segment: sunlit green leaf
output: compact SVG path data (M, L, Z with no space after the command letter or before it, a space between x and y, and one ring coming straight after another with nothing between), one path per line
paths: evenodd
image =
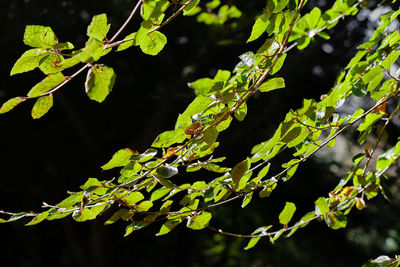
M43 212L35 216L29 223L28 223L24 225L29 226L37 224L41 222L47 218L49 214L49 213L50 212L46 211L44 212Z
M94 100L98 102L103 102L104 100L111 91L113 87L115 82L116 76L113 69L109 67L102 65L97 64L89 69L86 80L85 84L86 92L90 99Z
M29 25L25 27L24 39L24 43L29 46L33 47L44 48L49 48L53 46L58 42L57 38L54 33L50 27L48 27L37 25Z
M65 79L64 75L60 72L57 73L49 75L40 82L33 87L28 93L27 96L30 97L37 97L49 91L57 86L62 83Z
M17 60L12 69L10 73L10 75L14 75L16 74L25 72L30 71L34 69L39 66L39 63L41 59L49 53L49 52L42 48L35 48L37 49L32 49L28 50L22 54L22 56Z
M286 202L285 206L281 213L279 215L279 222L283 225L287 225L291 219L295 212L296 208L295 204L290 202Z
M8 112L14 108L15 107L22 102L26 100L26 98L22 97L16 97L8 100L1 106L0 110L0 114L2 114Z
M144 53L150 55L156 55L163 49L167 42L167 39L165 35L158 31L154 31L147 35L141 43L140 42L140 47L143 52Z
M187 226L189 228L195 230L199 230L203 229L208 226L208 224L212 217L212 214L208 212L204 211L202 211L200 215L195 215L189 219Z
M110 28L110 24L107 24L107 18L106 14L101 14L93 17L91 22L89 26L88 25L87 34L88 36L94 38L99 41L102 41L106 36Z
M101 167L104 171L105 170L111 169L117 167L124 166L130 162L130 158L133 154L133 152L131 150L127 149L120 149L119 151L115 153L110 161Z
M134 39L136 36L136 32L132 33L126 36L123 40L131 39L133 40L127 41L123 43L118 46L117 51L122 51L130 47L134 44Z
M35 119L41 118L44 115L49 111L53 104L53 97L51 94L47 96L43 96L37 99L32 109L31 114L32 118Z
M323 214L321 215L328 213L330 210L328 204L328 203L324 197L320 197L315 201L316 207L318 210L317 214Z

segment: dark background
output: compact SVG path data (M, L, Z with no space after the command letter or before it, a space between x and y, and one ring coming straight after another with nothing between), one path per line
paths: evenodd
M149 147L158 134L173 127L178 115L195 96L186 84L199 78L213 76L218 69L233 69L241 53L259 48L262 41L246 44L254 19L264 6L266 1L226 1L236 5L245 14L238 20L233 21L238 26L208 26L197 23L194 17L179 17L162 30L168 38L168 44L157 57L146 56L136 47L118 53L114 52L101 59L101 63L113 67L118 76L114 89L103 104L90 101L84 93L84 73L55 93L54 108L40 120L31 120L30 111L34 102L28 100L9 113L0 116L0 146L1 150L0 171L0 209L11 211L39 211L43 201L53 205L67 196L66 190L74 191L90 177L109 180L110 174L99 169L118 149L128 147L142 152ZM359 266L368 259L398 251L400 220L398 196L391 206L380 197L368 203L369 209L363 212L353 211L348 222L348 228L336 231L328 229L324 223L314 223L297 233L290 239L281 239L273 245L264 239L252 250L244 251L247 240L225 237L207 230L191 232L182 225L166 236L154 237L161 225L155 225L123 239L125 223L118 223L105 227L108 213L91 222L77 223L70 218L43 223L32 227L23 227L27 221L0 225L3 247L0 251L2 265L7 266L259 266ZM318 39L303 51L291 50L280 74L286 79L287 88L264 95L256 95L250 100L248 114L244 122L234 121L229 130L221 134L219 140L221 144L215 154L229 156L226 165L231 166L247 156L252 146L269 138L288 110L300 107L303 98L318 98L330 89L339 70L344 67L355 52L356 45L362 42L367 28L371 26L367 19L348 18L331 32L332 39L328 41ZM0 103L12 97L25 95L33 85L44 77L39 70L10 77L9 73L14 63L27 48L22 42L25 25L50 25L61 42L70 41L79 49L86 40L86 28L94 14L107 13L114 33L129 14L136 1L118 0L100 2L91 0L86 1L27 0L23 1L0 1L1 39ZM212 226L240 233L249 233L259 226L274 223L286 200L296 202L299 215L313 209L315 199L328 193L341 178L331 171L333 165L340 169L343 164L321 157L302 165L294 178L287 183L279 185L270 199L254 199L247 209L240 209L240 202L232 203L215 211ZM139 21L134 20L120 37L137 30ZM328 1L309 1L309 10L317 4L324 10ZM230 45L217 45L221 40Z

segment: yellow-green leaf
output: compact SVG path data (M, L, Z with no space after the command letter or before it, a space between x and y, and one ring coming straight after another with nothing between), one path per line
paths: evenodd
M7 112L11 110L16 106L22 102L26 100L26 98L22 97L15 97L10 99L3 104L0 109L0 114L6 113Z
M49 52L44 49L40 48L36 48L34 49L30 49L23 53L21 57L17 60L12 69L10 73L11 76L17 74L33 70L34 69L39 66L39 63L41 59L49 53Z
M265 82L259 87L259 91L264 92L272 91L273 90L283 88L285 87L285 83L283 78L273 78Z
M104 65L96 64L89 70L87 76L85 84L86 92L90 99L94 100L98 102L103 102L104 100L111 91L115 82L116 76L113 69Z
M51 94L47 96L43 96L38 99L32 109L31 115L33 119L37 119L41 117L47 113L52 106L53 104L53 97Z
M167 42L167 39L165 35L158 31L154 31L147 35L144 39L140 44L140 47L143 52L144 53L150 55L157 55L164 47Z
M49 48L55 45L58 41L54 33L50 27L48 27L37 25L29 25L25 27L24 39L24 43L29 46L34 47L38 47Z
M291 219L295 212L296 208L295 204L290 202L286 202L285 206L281 213L279 215L279 222L283 225L287 225Z
M65 79L64 75L60 72L52 74L49 75L40 82L33 87L28 93L27 95L32 98L37 97L49 91L65 81Z
M106 14L101 14L93 17L90 25L88 26L87 33L88 36L94 38L99 41L102 41L106 36L110 28L110 24L107 24L107 18Z

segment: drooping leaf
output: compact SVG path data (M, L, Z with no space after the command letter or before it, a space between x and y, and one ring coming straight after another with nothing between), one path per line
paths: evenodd
M140 44L140 47L143 52L144 53L150 55L157 55L163 49L167 42L167 39L165 35L158 31L154 31L147 35L144 39Z
M120 219L128 217L128 219L131 214L130 215L130 210L124 208L120 208L122 209L119 209L115 212L114 213L111 217L111 218L107 220L104 224L105 225L113 224L114 223Z
M33 87L28 93L27 96L30 97L37 97L51 90L60 84L65 81L65 79L64 75L60 72L52 74L49 75L40 82Z
M278 89L283 88L285 87L285 83L283 78L273 78L265 82L259 87L259 91L264 92L266 92Z
M44 115L49 111L53 104L53 97L51 93L50 95L44 96L41 97L37 99L32 109L31 115L33 119L38 119Z
M247 245L247 246L243 249L248 250L252 248L257 244L261 237L259 236L257 237L255 237L251 238Z
M8 100L1 106L0 110L0 114L2 114L8 112L14 108L15 107L22 102L26 100L26 98L22 97L16 97Z
M25 27L24 39L24 43L29 46L33 47L42 48L49 48L55 45L58 41L53 31L50 27L48 27L37 25L29 25Z
M130 162L130 158L133 154L133 152L131 150L127 149L121 149L115 153L110 161L101 167L104 170L108 170L117 167L124 166Z
M139 230L149 225L149 223L144 221L136 221L130 224L126 227L124 237L125 237L129 235L134 231Z
M178 173L178 169L174 166L170 165L165 165L158 168L157 167L156 173L162 178L169 178L177 174Z
M106 36L110 28L110 24L107 24L107 18L106 14L101 14L93 17L91 22L89 26L88 25L87 34L88 36L94 38L99 41L102 41Z
M236 187L239 185L240 180L250 168L250 161L247 157L247 159L239 163L232 169L231 176L234 183Z
M187 226L189 228L195 230L199 230L203 229L208 226L210 219L211 221L212 215L210 212L202 211L200 215L195 215L189 219Z
M96 64L89 70L87 76L85 84L86 92L90 99L94 100L98 102L103 102L109 93L111 92L115 82L116 76L113 69L104 65Z
M287 225L291 219L295 212L296 208L295 204L290 202L286 202L285 206L281 213L279 215L279 222L283 225Z
M170 219L162 225L159 231L156 235L159 236L164 235L168 233L172 230L178 225L182 222L182 219L178 218L180 219Z

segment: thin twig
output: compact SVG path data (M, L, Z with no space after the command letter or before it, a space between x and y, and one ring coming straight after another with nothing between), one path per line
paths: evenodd
M120 28L113 36L109 41L109 43L112 43L119 35L125 28L129 23L140 6L143 2L143 0L138 0L138 1L134 8L130 14L129 16L124 23ZM106 44L105 49L109 48Z

